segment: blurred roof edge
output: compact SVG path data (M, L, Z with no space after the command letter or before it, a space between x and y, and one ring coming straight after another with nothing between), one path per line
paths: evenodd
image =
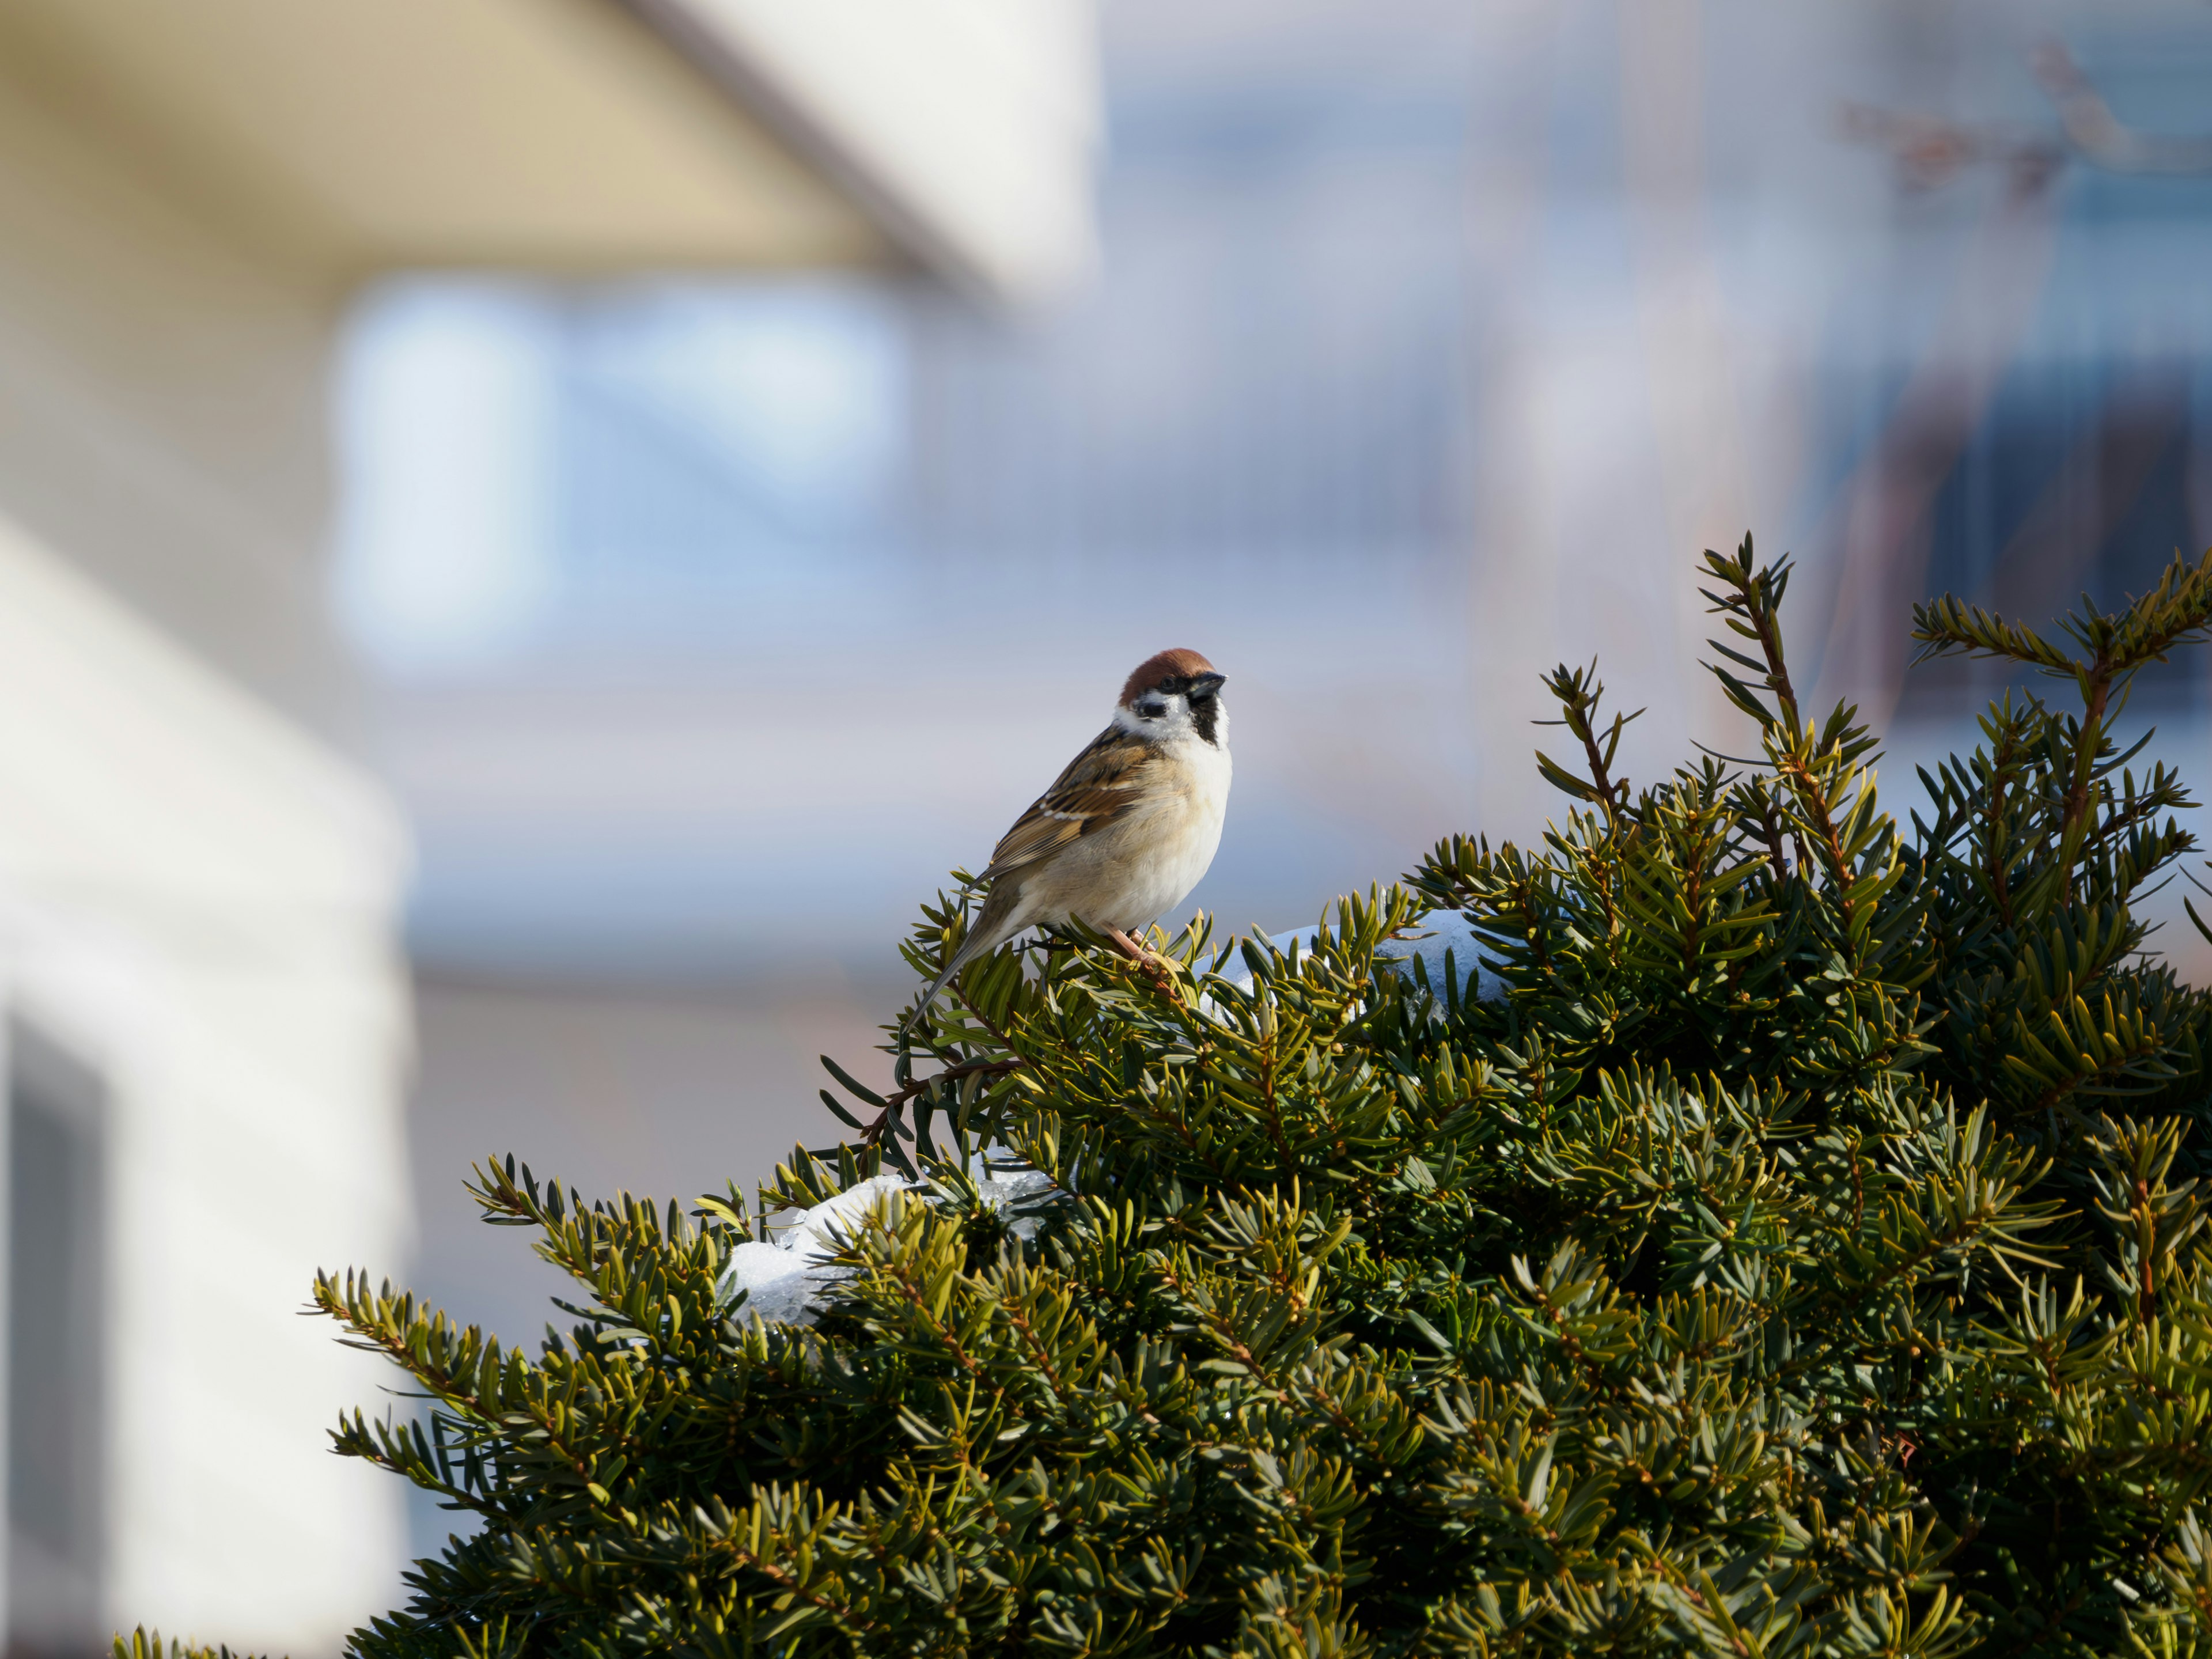
M59 97L126 135L175 179L258 241L342 283L404 268L473 267L564 270L890 264L910 256L971 294L1014 304L1046 297L1088 267L1091 246L1091 167L1097 129L1088 0L379 0L374 6L301 6L288 0L15 0L0 41Z
M1090 270L1097 252L1091 185L1102 120L1091 0L614 0L647 20L730 95L776 131L913 255L963 289L1002 301L1032 301L1060 290Z

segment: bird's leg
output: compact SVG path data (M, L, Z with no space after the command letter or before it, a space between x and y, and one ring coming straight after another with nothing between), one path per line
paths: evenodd
M1104 931L1119 949L1145 969L1157 988L1172 1000L1180 1002L1182 996L1165 963L1158 955L1119 928L1109 928Z
M1133 960L1149 964L1153 961L1152 954L1130 935L1119 928L1109 927L1104 930L1109 937L1124 953Z

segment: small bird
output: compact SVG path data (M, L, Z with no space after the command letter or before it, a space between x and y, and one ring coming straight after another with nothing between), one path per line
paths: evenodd
M1000 839L983 877L991 885L980 915L913 1014L917 1018L961 967L1033 926L1076 921L1105 933L1133 958L1151 959L1131 934L1183 899L1206 873L1219 843L1231 778L1227 713L1219 694L1225 678L1196 651L1172 648L1151 656L1127 678L1110 721Z

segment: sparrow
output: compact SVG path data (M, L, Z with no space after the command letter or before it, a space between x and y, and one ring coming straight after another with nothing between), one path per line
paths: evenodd
M962 967L1034 926L1076 921L1103 933L1138 961L1152 957L1130 935L1184 898L1209 868L1220 839L1231 778L1228 714L1219 694L1225 678L1196 651L1172 648L1150 657L1128 675L1109 722L1000 839L983 874L990 887L980 915L908 1021L918 1017Z

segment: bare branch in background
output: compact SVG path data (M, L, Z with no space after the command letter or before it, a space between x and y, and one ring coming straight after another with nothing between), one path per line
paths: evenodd
M2063 167L2069 155L2065 146L2044 136L1967 125L1936 117L1898 112L1865 105L1846 104L1841 113L1845 137L1890 154L1902 184L1916 191L1933 190L1948 183L1971 167L1995 165L2008 169L2019 195L2037 192Z
M1937 189L1973 166L1997 166L2008 169L2022 195L2042 188L2070 161L2115 173L2179 176L2212 173L2212 137L2145 134L2122 123L2067 48L2056 40L2045 40L2030 52L2029 69L2060 117L2061 132L2057 136L1997 126L1972 125L1936 116L1895 112L1866 105L1847 104L1841 112L1844 136L1890 154L1903 184L1914 190Z
M2057 40L2045 40L2031 53L2030 68L2061 118L2067 140L2075 153L2094 166L2114 173L2186 175L2212 173L2212 136L2178 137L2141 133L2120 122L2065 47Z

